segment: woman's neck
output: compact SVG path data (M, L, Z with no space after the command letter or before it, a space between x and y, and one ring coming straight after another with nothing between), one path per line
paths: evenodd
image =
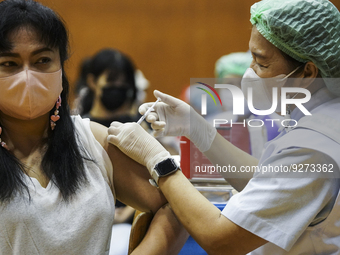
M50 129L49 122L49 113L32 120L22 120L18 119L5 115L0 112L0 118L2 129L1 139L7 144L9 150L15 154L19 159L21 154L23 155L28 155L33 151L34 151L38 148L40 148L46 144L48 127Z

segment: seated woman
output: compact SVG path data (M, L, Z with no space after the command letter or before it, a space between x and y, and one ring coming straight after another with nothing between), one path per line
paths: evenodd
M70 116L69 107L67 103L69 86L64 69L64 64L68 57L68 37L66 29L62 21L51 9L31 0L5 0L0 3L0 145L0 254L108 254L116 199L143 211L150 211L155 214L146 237L136 249L133 254L145 253L150 254L177 254L186 238L186 233L168 206L165 206L167 202L161 192L148 183L149 173L144 167L129 158L107 142L107 128L99 124L85 120L78 116Z

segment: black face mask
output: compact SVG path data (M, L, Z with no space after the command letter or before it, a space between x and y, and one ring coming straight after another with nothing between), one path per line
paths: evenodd
M102 92L101 101L105 108L112 111L117 109L121 107L126 101L129 97L128 95L130 91L129 88L105 87L102 90Z

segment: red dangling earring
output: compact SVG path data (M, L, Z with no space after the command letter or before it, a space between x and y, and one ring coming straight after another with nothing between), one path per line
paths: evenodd
M54 115L51 115L50 120L51 129L54 130L55 127L56 125L55 121L56 123L60 118L61 117L57 114L59 114L59 110L58 110L61 105L61 97L59 96L56 103L56 110L54 111Z
M2 147L8 150L9 150L9 149L6 143L1 140L2 129L0 126L0 143Z

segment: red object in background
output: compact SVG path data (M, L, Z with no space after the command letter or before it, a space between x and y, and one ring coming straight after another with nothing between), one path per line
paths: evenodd
M206 158L190 140L185 137L181 137L180 142L180 160L181 168L183 173L188 179L197 178L222 178L220 174L216 172L212 173L206 172L199 172L195 171L196 165L201 167L206 166L212 166L211 162ZM217 129L218 133L220 133L223 137L242 150L250 154L250 140L249 135L248 128L241 125L235 125L231 128L229 124Z
M180 139L180 166L184 175L189 179L190 179L190 143L191 143L189 139L184 136L181 136Z

